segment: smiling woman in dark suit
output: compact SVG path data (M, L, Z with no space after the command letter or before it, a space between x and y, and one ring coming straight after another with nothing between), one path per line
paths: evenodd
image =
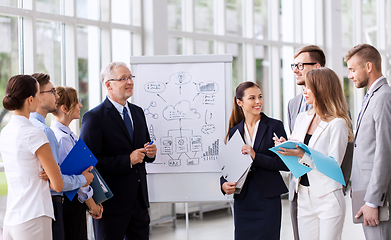
M281 200L280 195L288 191L278 170L289 171L280 158L268 149L274 147L273 132L280 136L286 136L282 121L270 118L261 112L263 101L262 94L259 86L252 82L243 82L236 88L236 92L234 100L234 105L229 122L229 131L225 139L231 138L235 131L239 131L245 143L242 147L242 153L250 155L253 161L251 169L241 191L236 191L236 183L226 181L221 176L221 187L223 192L227 194L235 193L234 212L235 234L235 239L266 239L271 240L276 239L280 239L281 215Z

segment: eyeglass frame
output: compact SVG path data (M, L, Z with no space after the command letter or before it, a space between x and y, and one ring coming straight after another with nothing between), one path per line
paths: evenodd
M131 77L126 77L119 79L109 79L106 81L127 81L128 79L133 80L134 77L135 79L135 76L129 76Z
M295 70L296 67L299 71L303 70L305 65L314 65L318 63L316 62L304 63L300 62L298 63L292 63L291 65L291 69L294 70ZM299 64L303 65L302 66L302 68L299 68Z
M55 88L51 88L53 89L45 91L40 91L40 93L48 93L49 92L53 94L54 95L56 95L57 92Z

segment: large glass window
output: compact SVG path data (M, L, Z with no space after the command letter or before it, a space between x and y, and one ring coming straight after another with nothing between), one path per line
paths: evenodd
M116 23L125 24L130 24L132 15L130 14L132 13L131 8L131 1L113 0L112 0L111 5L111 14L112 22Z
M16 17L12 17L0 16L0 35L2 36L0 39L0 99L3 99L5 92L5 87L8 80L12 75L18 74L19 70L19 65L18 42L19 37L18 34L18 20ZM0 126L1 130L8 122L11 114L7 111L9 110L4 109L2 104L0 104Z
M269 53L268 48L267 46L259 45L255 45L255 54L256 76L256 82L261 88L262 93L266 98L266 96L269 92L269 68L270 64L269 59ZM267 113L268 113L269 109L268 108L269 104L264 104L263 107L263 111ZM269 96L267 99L271 99Z
M269 18L268 9L268 0L254 0L254 36L259 39L267 39L268 37L268 16Z
M213 4L213 0L196 0L194 1L195 7L195 31L198 32L213 33L214 29L214 24L213 15L214 17L213 11L214 7Z
M232 86L234 92L236 88L242 81L243 83L243 51L242 44L234 43L227 43L227 53L232 54L233 58L232 65Z
M0 0L0 5L6 6L17 7L18 5L18 0Z
M376 0L362 0L362 27L363 41L376 47L377 45L377 30L378 32L376 14L377 13L376 9L377 3L376 5Z
M99 20L100 18L100 1L84 0L78 0L76 1L77 13L77 17L89 19L94 20Z
M36 10L42 12L57 14L60 14L60 0L36 0Z
M242 1L240 0L227 0L226 3L226 31L227 35L240 36L242 36Z
M114 29L113 29L112 33L113 53L112 51L113 61L119 61L127 63L129 63L131 54L131 34L128 30Z
M180 0L168 0L168 24L168 28L174 30L182 30L182 1Z
M51 81L55 87L56 86L61 84L61 41L62 37L60 27L60 23L55 22L51 22L37 21L36 27L37 31L37 72L41 72L49 74L51 77Z
M170 37L168 40L168 46L169 44L168 53L170 55L182 55L183 53L183 40L182 38Z
M352 0L342 0L341 5L341 9L342 29L342 46L348 48L349 48L354 45L353 44L353 25L352 4Z
M202 40L195 40L195 54L213 54L214 52L214 41Z

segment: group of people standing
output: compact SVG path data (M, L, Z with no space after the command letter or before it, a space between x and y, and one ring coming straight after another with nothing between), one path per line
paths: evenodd
M93 190L89 185L93 181L92 166L78 175L62 175L59 166L79 138L68 128L72 121L80 118L80 103L75 89L70 87L54 87L48 74L17 75L8 79L3 106L14 113L0 134L0 151L4 163L8 186L8 196L3 235L4 239L87 239L86 210L93 216L95 240L149 239L148 197L145 162L154 162L157 149L151 142L143 110L126 100L133 95L134 77L125 63L113 62L101 70L101 82L107 91L107 98L100 104L83 115L80 136L98 160L96 167L114 194L113 198L101 204L96 204L92 198ZM391 89L381 71L381 56L375 48L367 44L360 44L349 50L345 58L350 72L349 77L357 88L368 88L356 125L356 131L353 135L350 115L340 79L334 71L324 67L326 62L325 55L319 47L312 45L299 48L290 67L296 75L296 84L303 86L303 92L288 103L288 116L291 138L302 142L310 147L331 157L341 166L346 182L351 181L352 191L365 191L364 204L355 216L364 218L363 229L367 239L391 239L391 220L379 222L378 208L389 203L390 193L391 149L388 145L391 141ZM289 171L280 158L268 149L288 140L282 121L267 117L262 111L263 97L260 86L252 82L243 82L236 89L226 141L238 130L245 143L241 149L242 153L251 155L253 162L243 187L236 189L236 183L228 182L221 178L221 189L223 193L234 194L235 239L279 239L281 224L281 195L288 192L279 171ZM341 239L346 209L344 197L346 189L340 184L318 171L311 156L300 149L285 149L280 147L279 153L286 156L297 156L300 163L314 169L298 179L291 174L289 189L292 222L296 240ZM65 199L62 192L79 189L74 199ZM51 112L55 116L50 129L45 122L45 117Z
M59 167L79 139L68 127L72 121L80 118L81 104L76 90L71 87L53 86L48 75L40 72L30 75L15 75L8 80L3 104L6 109L13 112L11 119L1 132L0 139L0 151L3 160L8 186L8 198L3 230L3 239L23 239L87 240L86 209L93 219L95 239L149 239L149 231L148 196L147 192L145 162L153 162L156 154L156 144L151 144L143 109L126 101L133 93L133 76L125 63L111 63L101 71L101 80L108 93L104 102L84 115L80 135L98 160L97 168L115 196L102 204L96 204L92 197L94 191L89 185L94 179L91 166L78 175L63 175ZM77 195L72 199L65 198L63 192L77 190ZM51 112L55 117L50 127L46 125L45 118Z
M298 49L294 57L294 63L290 65L296 76L297 85L303 86L303 92L288 102L288 115L290 139L298 141L334 159L341 167L346 183L351 182L352 191L366 191L364 199L365 203L357 213L353 213L356 218L363 217L363 228L366 239L391 239L391 220L379 222L379 208L387 205L390 199L391 163L389 159L391 152L389 145L391 141L391 89L381 71L381 57L376 48L367 44L360 44L349 50L345 57L349 71L349 77L357 88L368 88L358 115L355 134L353 134L350 114L339 76L332 70L325 67L326 61L325 54L318 46L310 45ZM243 82L236 89L233 108L229 122L229 129L226 140L239 130L244 142L241 150L243 154L249 154L253 160L251 169L241 189L236 188L236 183L220 179L223 193L234 194L234 211L235 239L280 239L281 217L281 194L288 192L279 171L288 171L282 160L268 149L286 141L287 137L281 121L267 117L262 111L263 100L260 87L252 82ZM292 223L295 240L304 240L325 239L334 240L341 239L345 217L346 207L344 196L346 187L318 171L311 156L299 147L295 149L288 149L280 147L278 153L284 156L296 156L301 164L312 168L311 171L297 179L291 173L289 183L289 195Z

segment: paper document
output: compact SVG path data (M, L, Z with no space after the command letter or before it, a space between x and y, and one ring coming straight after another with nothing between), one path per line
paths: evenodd
M219 157L216 159L221 169L223 178L229 182L236 182L237 184L236 188L241 188L243 185L251 166L252 162L251 156L247 154L243 155L241 151L243 145L245 144L238 130L237 130L228 142L227 145L222 145Z

